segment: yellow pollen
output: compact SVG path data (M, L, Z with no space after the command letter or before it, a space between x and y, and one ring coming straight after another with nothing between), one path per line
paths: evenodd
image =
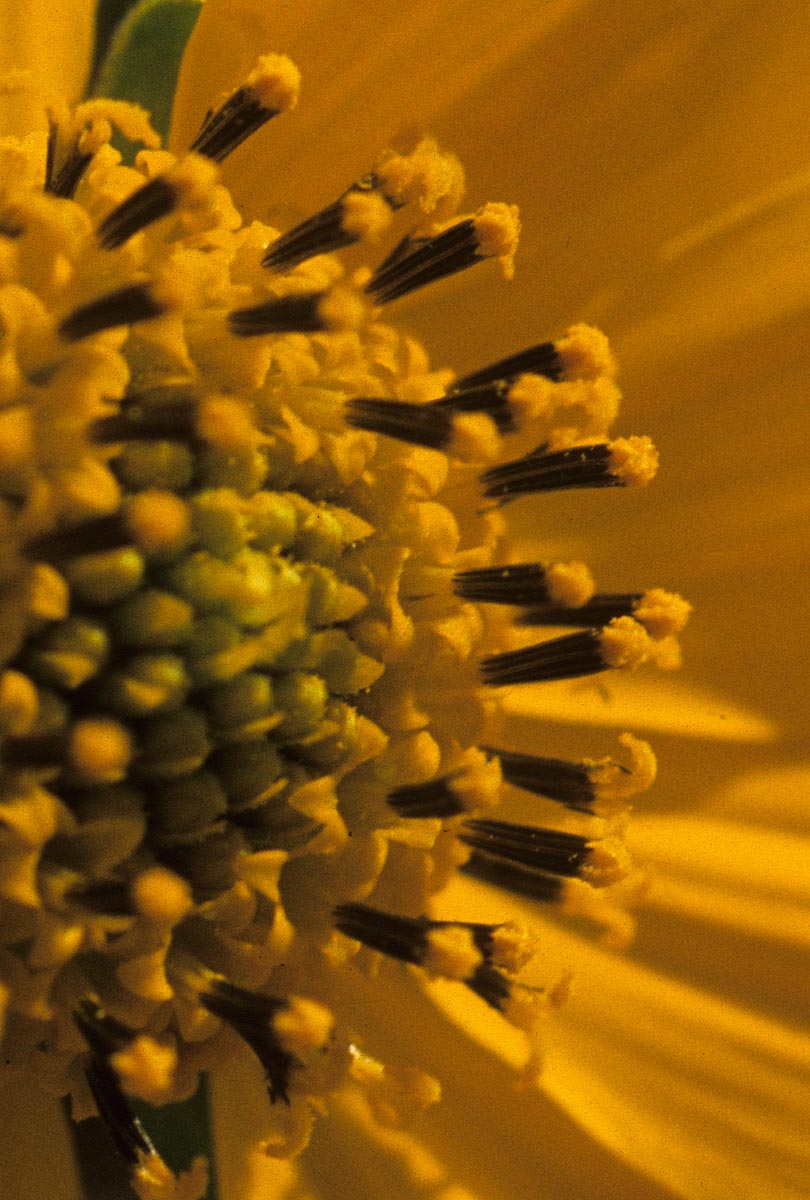
M110 1058L110 1064L116 1072L126 1093L153 1104L162 1104L171 1098L177 1061L175 1047L159 1042L149 1035L139 1035L126 1048L115 1053Z
M287 112L293 109L298 101L301 79L300 72L293 62L285 55L269 54L259 58L256 66L248 76L245 85L265 109L276 112ZM219 103L228 98L227 94L219 99Z
M650 651L649 647L650 641L649 635L642 625L629 616L615 617L599 634L600 649L603 660L608 667L634 669L649 658Z
M497 202L484 205L473 217L479 253L482 257L493 257L499 260L506 280L511 280L514 274L514 260L517 249L521 226L517 206Z
M586 604L594 593L595 587L591 573L587 566L581 562L551 563L546 569L545 573L550 602L569 607L577 607Z
M468 980L481 964L483 957L481 952L475 944L471 931L463 927L451 925L428 931L427 940L427 949L421 964L428 975L455 980Z
M343 215L340 222L343 230L357 238L371 242L377 240L391 223L391 208L381 196L375 193L350 192L342 200Z
M603 376L613 380L617 372L617 366L607 338L602 331L584 324L578 324L569 328L563 336L555 341L555 350L562 365L564 378L572 379L594 380Z
M680 596L666 591L660 587L647 590L634 610L634 617L647 629L651 636L657 639L672 637L682 632L692 611L692 606Z
M646 486L655 476L658 466L658 454L649 438L645 437L618 438L611 443L611 472L628 486Z

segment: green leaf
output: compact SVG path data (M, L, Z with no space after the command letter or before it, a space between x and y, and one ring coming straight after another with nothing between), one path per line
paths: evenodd
M101 63L106 55L108 47L117 27L127 13L140 0L98 0L96 7L96 19L95 42L91 74L91 80L95 80Z
M183 52L200 12L202 0L142 0L131 9L119 26L109 46L93 86L93 94L137 103L150 112L155 129L165 138L168 132L174 95Z

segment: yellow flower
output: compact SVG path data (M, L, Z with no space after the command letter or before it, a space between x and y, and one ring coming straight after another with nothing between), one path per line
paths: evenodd
M354 985L349 964L333 996L343 1022L354 1019L366 1043L351 1052L353 1078L365 1086L366 1098L342 1092L294 1169L271 1162L253 1148L271 1129L278 1135L278 1106L271 1111L249 1055L237 1056L235 1072L217 1071L214 1081L215 1147L223 1196L344 1194L500 1198L532 1194L567 1196L804 1196L808 1187L802 1120L808 1064L799 1030L800 1012L786 995L800 977L788 948L801 942L804 893L796 838L778 832L787 821L792 776L734 790L729 785L714 803L713 817L683 815L704 798L694 779L757 760L704 744L724 729L728 738L766 741L792 712L768 681L751 688L744 656L766 649L780 663L783 690L789 661L772 622L758 644L750 613L764 596L757 577L764 522L770 520L793 553L791 520L807 495L790 477L775 512L751 500L751 454L779 453L776 435L753 438L749 426L769 428L759 396L753 413L742 409L739 435L729 430L728 401L706 430L716 438L695 436L706 417L707 377L713 402L733 370L742 378L753 356L750 340L768 330L755 361L774 371L772 337L787 357L787 384L800 353L790 316L802 307L802 279L791 275L788 300L760 285L773 277L774 246L784 251L785 217L801 195L801 177L780 186L786 162L774 153L770 177L731 181L726 205L721 188L706 186L705 209L694 204L694 165L723 174L715 139L702 151L682 101L673 135L671 100L666 107L644 104L676 81L691 96L697 126L704 118L708 81L716 78L720 39L737 18L734 5L722 14L664 18L649 13L632 38L613 6L579 5L478 5L462 21L445 9L403 5L402 18L392 23L390 6L365 5L355 13L327 7L302 25L300 12L267 12L264 4L208 0L185 63L175 137L179 146L213 91L229 90L252 69L258 48L291 52L303 70L312 105L293 133L293 116L241 148L224 167L236 198L246 212L266 215L267 153L278 183L272 196L284 226L331 201L361 175L402 127L427 125L480 167L481 201L503 193L502 177L514 170L514 193L537 215L521 283L510 303L492 278L432 300L429 292L401 318L417 329L421 321L434 361L478 365L569 325L582 313L616 331L625 363L625 390L654 394L661 442L674 427L659 417L661 389L689 398L698 416L683 422L688 450L705 456L693 468L691 513L681 487L660 507L642 502L642 515L611 517L604 493L570 507L571 494L544 497L543 555L597 558L601 585L623 587L640 562L658 558L660 574L669 579L673 544L680 545L692 592L706 589L703 609L718 611L717 571L728 581L742 565L748 592L729 589L746 693L775 715L773 723L713 698L728 679L735 695L734 650L719 655L720 635L695 671L704 691L685 694L670 685L614 689L609 701L589 684L551 683L507 692L509 743L534 748L552 742L579 759L593 746L569 726L578 721L660 729L665 761L674 760L660 802L671 814L635 819L630 836L643 857L660 865L661 881L644 915L637 960L621 959L562 930L544 934L544 951L579 969L579 988L554 1023L548 1053L545 1092L514 1092L514 1064L525 1060L525 1043L513 1042L501 1017L492 1022L459 983L434 984L430 1000L408 980L384 972ZM251 426L242 421L232 394L256 388L265 338L240 343L240 355L231 355L189 293L201 285L195 267L184 288L176 288L182 254L172 253L170 279L189 323L202 320L202 336L191 340L194 365L217 382L217 397L207 399L195 432L213 453L243 448ZM175 502L175 484L127 514L127 529L148 560L158 562L183 546L185 512ZM125 1038L114 1052L97 1054L96 1072L111 1058L123 1088L152 1099L173 1073L160 1039ZM130 881L144 923L167 928L187 920L183 872L166 873L165 855ZM310 997L291 998L275 1034L316 1074L311 1055L330 1045L331 1016ZM179 349L172 315L139 326L124 351L128 371L151 371L165 389L167 370L178 372ZM61 501L73 524L78 507L90 505L86 481L72 471L76 431L64 429L64 445L48 435L56 467L44 472L49 505ZM430 1099L430 1081L401 1070L413 1049L413 1060L441 1077L445 1100L414 1120L406 1133L369 1124L369 1097L379 1116L394 1104L395 1083L411 1100ZM527 913L484 887L451 885L441 896L437 915L491 923ZM170 176L185 195L202 196L183 215L192 238L213 229L218 248L231 253L230 208L220 192L212 208L205 182ZM338 685L330 690L340 696L341 670L371 687L371 696L385 696L382 724L402 705L402 685L375 693L374 653L385 659L400 608L388 606L385 637L367 629L369 655L336 666ZM27 653L40 656L37 669L60 673L86 670L97 645L87 624L58 645L39 641ZM429 963L436 973L467 979L479 948L459 928L434 928ZM88 337L101 359L104 397L116 370L121 339L87 329L97 310L72 308L61 335L80 348ZM371 868L362 854L335 856L342 833L318 789L299 804L300 812L324 824L322 849L367 878ZM132 995L154 987L165 953L154 939L145 954L123 957L122 984ZM762 107L754 83L718 92L716 127L733 140L744 128L739 93ZM293 463L323 452L296 394L286 421ZM409 402L430 398L434 383L417 356L395 372L395 396ZM195 499L195 535L214 540L233 537L233 511ZM103 216L134 182L100 165L87 202ZM401 909L413 901L403 877L425 861L421 838L401 835L403 867L386 885ZM99 770L99 738L93 727L71 741L71 771ZM183 985L232 1004L236 996L175 956ZM55 816L47 796L27 802L24 834L34 840ZM390 478L399 470L428 475L424 451L388 449ZM534 545L516 559L538 556L535 501L514 501L511 510ZM104 770L114 775L129 758L126 733L105 739ZM114 279L130 281L145 261L124 235ZM724 486L739 459L733 502L715 499L707 522L705 482L720 478ZM267 302L256 302L266 286L247 273L252 302L241 306L242 320L266 322ZM231 722L234 706L258 700L222 695L208 712L214 727ZM128 704L167 681L124 672ZM368 367L368 339L362 360L343 364L346 394L364 396L356 371ZM349 407L353 424L380 429L379 405ZM132 209L118 209L101 240L116 248ZM85 1037L114 1036L103 1015L85 1008ZM158 762L178 760L180 742L156 737L149 743ZM100 505L116 486L108 472L95 470L93 486ZM272 889L268 863L252 863L247 884ZM94 276L76 249L59 244L79 279ZM442 629L457 651L460 638L484 644L474 627ZM464 428L466 446L482 454L484 432L473 420ZM86 592L93 612L100 580L72 578L71 587ZM481 764L460 779L473 782L477 801L489 786ZM356 905L340 917L348 932L367 933ZM7 953L22 959L30 952L24 935L6 936ZM418 536L430 547L442 536L439 512ZM761 584L772 587L786 555L765 563ZM338 460L346 471L366 433L355 434ZM48 562L57 552L51 529L35 531ZM124 478L142 488L144 469L155 470L142 456ZM401 1072L388 1072L361 1051L371 1048L383 1060L389 1051ZM52 948L69 949L64 925L46 932ZM167 291L138 292L138 302L162 308ZM52 576L30 603L56 603ZM134 815L118 794L119 838ZM40 371L53 363L51 346L34 346ZM228 283L219 272L209 284L220 294L234 286L233 266ZM455 730L476 726L477 717L452 712ZM25 1180L31 1195L55 1194L32 1175ZM466 826L467 841L491 837L493 828ZM174 168L155 155L148 169L159 178ZM780 797L776 819L760 803L763 793ZM513 818L534 822L526 801L508 810ZM751 983L752 968L777 982L769 990ZM494 497L515 476L489 475ZM270 938L271 978L280 979L278 951ZM144 237L158 267L163 240ZM33 767L18 736L17 769ZM430 705L432 728L442 727L442 704ZM228 922L245 920L232 910L217 915L229 936ZM292 371L304 369L299 357L284 363L286 387ZM465 469L453 464L459 491L470 484ZM343 511L328 513L364 541ZM200 573L187 583L195 592L212 582ZM310 1103L331 1081L308 1083ZM496 660L490 682L516 661ZM413 410L402 409L405 430L413 435ZM537 398L509 395L511 404L533 405ZM736 539L716 550L719 529ZM356 878L340 881L355 902ZM380 488L372 508L376 523L384 497ZM276 408L262 433L277 432ZM332 956L346 954L340 939L330 943ZM537 982L550 986L543 957ZM670 149L669 157L648 146L661 141ZM799 812L791 818L797 832L805 830ZM300 716L299 707L285 709L287 721ZM783 576L779 598L791 602ZM728 97L729 113L724 118L720 101Z

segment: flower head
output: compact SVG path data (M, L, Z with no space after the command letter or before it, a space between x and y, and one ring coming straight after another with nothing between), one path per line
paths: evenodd
M550 321L553 340L454 357L466 374L432 370L421 347L400 329L399 302L443 293L437 282L463 273L501 296L490 259L510 278L520 225L514 205L480 204L460 216L464 174L433 137L395 142L380 121L370 155L338 173L319 150L315 215L247 224L275 198L266 163L278 132L297 123L298 70L281 54L255 57L188 96L204 37L186 58L177 128L191 111L194 125L164 154L144 116L126 104L98 101L72 109L47 97L50 136L6 144L4 301L6 378L3 427L4 575L2 967L8 1081L69 1095L74 1115L100 1111L142 1197L198 1197L206 1187L203 1160L164 1161L158 1111L193 1091L200 1072L220 1081L231 1060L263 1076L268 1100L252 1130L247 1094L227 1106L262 1156L296 1156L319 1121L301 1169L307 1173L357 1131L387 1157L409 1163L407 1189L444 1196L440 1174L399 1125L442 1130L440 1090L459 1093L449 1031L426 1049L437 1018L416 987L502 1048L517 1039L518 1078L533 1082L550 1039L552 1092L607 1143L620 1146L622 1112L653 1128L665 1097L681 1126L684 1093L700 1108L705 1034L750 1055L760 1033L709 1005L697 1019L693 990L674 991L593 949L580 987L622 1007L595 1031L569 996L565 922L620 947L633 931L627 908L643 889L625 848L628 802L655 778L655 759L645 742L623 733L617 758L566 757L553 726L538 732L537 711L589 697L642 664L678 665L677 638L690 606L662 589L598 591L588 568L553 546L560 513L590 491L649 483L658 461L650 439L612 435L619 399L611 350L595 328ZM694 907L694 861L719 891L689 822L653 818L628 835L666 874L655 906ZM671 1021L680 1047L660 1046L657 1093L639 1108L637 1050ZM467 1102L455 1152L486 1170L473 1132L487 1114ZM691 1196L680 1141L647 1169ZM209 0L210 31L261 6ZM126 168L108 143L115 126L146 149ZM734 826L719 822L710 831L729 842L735 872L746 855ZM574 1186L544 1153L555 1200ZM720 899L721 920L750 922L756 914ZM611 586L639 584L620 553ZM449 95L465 75L448 53ZM562 1004L561 1030L547 1038L548 1017ZM515 52L531 29L500 39ZM459 312L443 309L449 337ZM516 732L530 712L531 741ZM596 492L606 514L616 494ZM793 1071L789 1038L780 1059Z
M254 131L296 106L300 76L288 58L270 53L212 105L186 155L163 152L145 116L120 101L48 106L48 138L6 144L2 166L5 359L0 445L3 498L3 921L16 927L3 960L8 1070L71 1095L74 1117L96 1108L108 1123L141 1195L202 1194L203 1164L175 1181L129 1104L132 1097L158 1105L190 1094L236 1036L259 1058L276 1112L265 1150L280 1157L299 1152L326 1097L350 1082L385 1094L387 1110L434 1102L439 1086L422 1073L373 1062L364 1048L357 971L386 957L463 986L530 1036L532 1072L542 1013L565 997L564 979L529 989L518 978L538 939L520 926L432 918L430 901L457 868L559 911L582 914L624 937L620 887L630 871L617 818L655 772L648 746L626 736L631 766L500 753L499 691L522 682L576 677L668 658L689 606L661 591L599 595L581 563L509 563L503 506L520 493L647 484L658 463L649 439L608 437L617 404L615 365L602 335L583 325L462 378L430 370L422 348L385 319L398 298L491 259L510 277L520 226L516 208L495 202L460 217L461 167L430 139L384 154L325 210L282 235L261 222L243 223L216 169ZM505 781L546 798L546 823L515 824L492 817ZM410 222L379 265L346 273L334 251L373 241L402 218ZM524 624L580 629L514 649L506 613L528 604ZM130 168L109 143L114 127L145 144Z

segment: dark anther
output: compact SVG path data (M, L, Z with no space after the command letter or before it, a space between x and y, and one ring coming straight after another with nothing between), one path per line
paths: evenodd
M119 247L138 231L173 211L177 203L177 191L165 178L158 176L144 184L118 205L104 218L97 231L98 240L102 248L109 250Z
M480 259L475 222L471 219L465 219L432 238L404 239L378 268L365 289L378 303L385 304L439 279L447 277L472 265Z
M599 630L587 630L521 649L491 656L482 660L481 670L484 683L493 686L504 686L521 683L546 681L580 677L601 672L608 669L602 653Z
M584 627L603 626L616 617L632 615L643 596L642 592L629 594L596 594L586 604L576 607L547 604L531 608L517 617L517 624L525 626L567 625ZM536 603L530 600L520 603Z
M548 453L536 453L496 466L483 473L484 495L507 500L517 495L577 488L621 487L623 479L611 472L611 448L604 442Z
M515 427L514 416L508 401L508 385L500 380L459 390L457 386L445 396L433 402L435 406L459 413L482 412L490 416L501 433L507 433L513 431Z
M555 830L512 824L507 822L485 819L466 820L459 835L461 841L477 850L510 862L555 875L574 876L579 873L590 852L590 843L582 836Z
M76 341L101 331L163 315L166 309L154 299L146 283L126 286L79 307L62 320L59 326L59 334L69 341Z
M387 802L401 817L414 819L421 818L449 818L465 811L465 807L450 785L451 776L444 776L421 784L405 785L393 789L387 796Z
M449 444L453 429L452 413L434 405L418 404L390 400L358 398L348 402L346 406L346 420L351 426L391 437L409 443L442 450Z
M560 898L564 885L563 877L526 867L503 858L491 856L474 850L469 859L459 869L474 878L515 894L546 903L556 903Z
M517 605L540 604L548 600L548 584L545 568L540 564L527 563L497 567L473 569L456 573L453 577L453 589L456 595L466 599L482 602Z
M538 757L485 746L486 752L498 755L504 780L512 785L563 804L570 809L586 813L591 812L595 796L593 783L586 765L559 759Z
M554 342L543 342L523 350L467 375L457 380L453 387L453 392L461 392L470 389L478 388L496 381L511 382L523 374L534 374L543 376L555 382L562 380L563 369Z
M325 329L325 324L319 310L324 293L319 292L275 298L261 304L233 311L229 315L228 321L231 332L240 337L248 337L274 333L301 332L316 332Z
M272 1020L285 1006L285 1001L237 987L223 980L214 980L209 989L201 994L200 999L206 1009L229 1024L254 1052L264 1068L271 1102L275 1103L279 1099L288 1104L291 1071L299 1065L298 1060L282 1046L272 1026Z

